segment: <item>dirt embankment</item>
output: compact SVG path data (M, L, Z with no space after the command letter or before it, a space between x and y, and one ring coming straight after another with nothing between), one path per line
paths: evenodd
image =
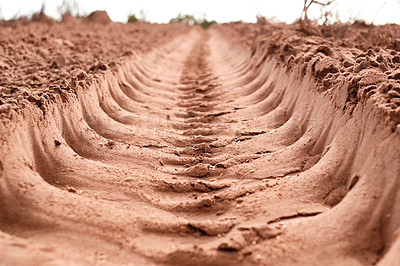
M0 40L2 57L1 95L0 206L0 247L4 254L0 261L9 264L99 264L250 265L256 264L267 265L393 265L399 261L400 185L400 53L394 50L353 45L345 41L304 35L293 26L232 23L213 27L206 31L177 25L115 24L98 25L80 22L70 24L28 25L5 28Z

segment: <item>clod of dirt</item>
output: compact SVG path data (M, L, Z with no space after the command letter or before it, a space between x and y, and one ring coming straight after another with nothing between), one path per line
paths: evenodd
M331 49L326 45L322 45L318 47L317 48L315 52L317 53L321 53L327 56L330 56L332 53Z
M266 239L274 238L279 235L283 233L282 228L278 228L270 225L259 225L261 226L256 226L252 227L252 231L253 229L261 238Z
M229 252L229 251L233 252L241 250L244 247L245 243L238 242L233 239L229 239L229 240L225 242L220 244L217 248L217 250L221 251L225 251Z
M289 55L296 55L297 51L296 50L291 44L287 43L282 47L281 57L285 57Z
M64 56L60 54L56 56L52 64L52 67L61 68L65 66L66 64L66 60Z
M199 163L193 166L189 166L191 167L184 172L190 176L195 177L204 177L208 175L210 171L209 172L210 165L208 164Z
M353 66L354 64L349 61L345 60L343 63L343 65L345 68L349 68Z
M77 191L74 187L68 186L66 188L67 191L73 193L77 193Z
M400 79L400 70L398 70L394 71L392 74L390 74L388 78L391 79Z
M9 67L7 63L0 59L0 69L8 69Z
M124 56L129 56L133 55L133 52L130 50L128 50L124 52L123 55Z
M387 93L390 98L398 98L400 97L400 93L395 90L389 90L391 91L387 91L389 92Z
M226 240L225 238L222 243L218 245L217 250L222 251L234 252L239 251L245 247L248 243L253 241L257 237L255 233L251 230L244 229L242 230L239 229L229 233Z
M0 105L0 114L4 113L5 114L9 113L12 108L12 105L7 103L5 104Z
M90 67L90 69L91 71L102 70L104 71L107 70L107 65L106 65L102 63L97 63L99 64L96 64Z
M210 236L215 236L219 234L224 234L229 232L235 224L232 220L227 220L217 221L208 220L204 222L190 223L189 226L190 226L194 229L200 230L204 234Z
M400 108L397 108L397 109L389 111L389 115L392 121L393 121L397 124L400 124Z
M109 140L108 142L107 140L106 147L107 145L110 149L111 148L116 144L115 141Z
M374 69L365 69L361 71L360 72L358 76L360 79L358 83L359 86L365 86L374 84L378 84L386 80L386 76L385 74Z
M61 145L61 142L57 140L54 140L55 146L57 147Z
M339 70L335 62L332 58L328 57L323 57L322 59L318 60L315 66L315 74L317 78L321 79L325 77L328 73L337 73Z

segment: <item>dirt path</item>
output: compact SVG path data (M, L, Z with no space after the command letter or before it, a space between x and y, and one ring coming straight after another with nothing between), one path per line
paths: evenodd
M4 264L33 264L64 265L68 264L109 265L132 263L136 265L166 264L179 265L325 265L363 265L376 263L384 258L390 263L397 256L395 232L398 226L399 164L383 167L388 160L399 162L399 126L381 122L384 115L368 102L351 110L341 87L329 93L321 93L311 76L295 70L290 71L270 55L266 45L255 46L253 51L229 38L223 28L216 27L206 31L195 28L146 53L134 54L114 71L106 71L89 87L65 98L59 97L43 110L27 106L21 113L2 120L3 147L1 160L0 243Z

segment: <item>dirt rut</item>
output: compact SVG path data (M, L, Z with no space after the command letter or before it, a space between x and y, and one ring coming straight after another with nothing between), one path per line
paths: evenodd
M240 265L260 264L271 265L320 265L324 264L361 265L390 261L398 255L399 242L395 232L399 225L399 126L393 130L383 119L384 115L369 101L351 111L343 111L346 104L345 85L330 94L319 92L311 76L295 69L290 71L268 54L267 50L261 46L252 51L229 39L220 28L216 27L206 31L195 29L148 53L132 56L115 71L108 71L88 88L64 99L60 97L43 109L28 107L20 114L10 113L9 120L3 119L0 170L0 244L4 263L69 264L109 264Z

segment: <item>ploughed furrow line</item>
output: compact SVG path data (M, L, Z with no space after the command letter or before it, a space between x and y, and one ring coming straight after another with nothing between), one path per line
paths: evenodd
M386 129L372 131L379 126L379 114L370 109L354 111L351 117L340 111L339 97L319 93L312 78L291 71L268 55L267 47L258 46L253 52L233 41L217 26L207 31L195 29L146 54L134 55L113 72L107 72L86 90L78 91L76 96L48 106L44 118L38 109L27 110L37 118L28 120L23 115L17 118L3 153L10 155L1 157L0 242L11 262L16 259L32 263L122 264L132 262L145 265L157 264L192 265L306 264L312 262L336 264L360 265L377 262L388 240L379 230L382 225L379 219L388 200L396 195L396 190L381 198L378 191L392 182L388 178L398 170L382 169L380 161L396 159L396 147L388 151L384 145L399 135L388 135ZM388 219L388 228L395 228L395 222ZM382 173L379 179L375 178L376 170ZM372 212L370 220L364 214ZM368 239L380 239L375 244Z

